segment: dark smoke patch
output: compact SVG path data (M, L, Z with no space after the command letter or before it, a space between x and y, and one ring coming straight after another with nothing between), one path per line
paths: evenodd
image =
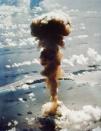
M62 47L64 46L63 40L63 36L67 36L70 32L69 28L68 30L67 28L63 21L62 20L58 20L52 19L53 20L49 20L48 23L42 23L42 22L41 20L37 20L37 23L35 20L35 22L33 21L31 25L31 34L43 42L39 43L40 45L40 46L44 47L49 46L54 46L58 45ZM67 25L70 25L70 23L67 23Z
M62 14L61 16L54 13L49 13L39 18L34 19L31 24L31 32L32 36L37 37L35 38L39 40L38 46L43 48L43 52L42 50L40 57L41 65L45 66L44 67L44 69L41 73L42 75L46 77L47 86L48 86L50 90L51 98L52 102L55 102L56 104L57 105L58 98L57 97L58 80L60 73L61 75L61 56L62 56L60 51L59 48L60 47L64 47L64 43L63 40L64 36L68 36L71 31L71 25L69 19L68 21L68 16L61 12ZM58 106L54 106L55 108L55 109L52 107L53 112L56 112L56 107Z

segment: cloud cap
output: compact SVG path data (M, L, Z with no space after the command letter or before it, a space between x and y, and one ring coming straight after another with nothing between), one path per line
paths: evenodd
M70 34L71 30L71 24L69 16L64 13L65 12L59 11L60 12L55 11L53 12L47 13L34 19L33 20L31 24L31 32L32 36L33 36L39 39L40 40L41 40L47 41L48 39L48 43L50 40L52 44L52 41L54 44L54 42L59 44L59 42L58 41L63 39L63 36L68 36Z

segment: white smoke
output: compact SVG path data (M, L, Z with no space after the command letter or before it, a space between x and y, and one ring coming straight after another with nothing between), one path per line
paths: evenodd
M101 55L99 54L98 53L98 52L91 48L89 48L87 52L88 58L89 58L89 62L92 62L90 63L95 64L101 62Z
M101 127L97 126L99 127L93 129L92 131L101 131Z
M101 117L101 109L98 107L94 107L90 105L83 106L82 109L78 110L72 110L68 109L61 101L61 103L57 110L57 116L55 120L56 122L57 127L59 127L66 130L67 129L69 129L73 131L86 131L93 128L94 122L100 121ZM48 102L50 103L46 103L44 106L43 104L42 111L43 116L45 112L50 108L51 104L51 102ZM58 114L61 114L61 117L58 117Z
M34 59L31 61L26 61L19 63L15 63L11 65L5 65L6 68L12 68L16 67L19 68L17 67L27 66L25 65L29 66L33 64L40 64L40 61L39 60L35 58L36 59Z
M49 20L54 19L65 21L64 22L66 25L69 21L70 23L70 19L68 15L62 11L60 10L54 10L56 11L52 11L48 13L44 13L44 14L34 19L34 21L37 21L41 19L42 20L41 23L47 23Z
M67 64L71 66L80 65L86 65L99 64L101 63L101 55L99 54L98 53L98 52L91 48L88 48L86 55L86 56L82 54L78 55L72 55L71 58L67 59L65 59L67 58L63 59L63 63L66 64Z

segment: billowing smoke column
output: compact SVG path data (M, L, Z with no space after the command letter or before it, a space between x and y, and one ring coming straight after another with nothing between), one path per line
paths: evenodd
M71 26L70 21L68 17L65 13L61 12L57 13L58 12L50 12L52 13L48 13L40 17L36 18L32 21L31 28L31 32L32 36L36 37L39 41L39 45L38 46L43 48L42 53L41 51L40 59L41 63L44 67L44 70L42 71L42 75L46 77L47 88L48 87L49 87L51 96L52 106L51 106L49 111L48 114L55 114L58 106L57 87L58 89L58 78L61 77L62 73L61 65L61 61L62 55L60 51L59 50L60 47L64 47L63 37L66 36L68 36L71 31Z

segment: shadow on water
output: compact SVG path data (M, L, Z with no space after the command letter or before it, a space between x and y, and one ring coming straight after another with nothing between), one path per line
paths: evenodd
M81 74L85 72L89 72L96 71L101 71L101 69L97 68L101 66L99 65L89 65L89 67L88 65L89 69L87 69L75 71L72 73L75 75Z
M13 82L15 81L15 77L11 77L13 78L9 77L9 74L8 76L9 73L14 75L15 74L17 73L17 69L15 68L14 68L11 70L7 70L5 67L5 65L8 65L9 61L8 63L9 56L5 55L1 56L0 57L0 71L1 69L0 74L0 86L4 85L10 82L10 81Z
M0 131L4 131L9 130L14 128L20 131L57 131L56 126L55 119L54 121L54 116L47 117L43 117L36 113L40 112L40 110L41 107L44 102L44 100L43 95L45 98L45 94L44 90L47 90L44 88L44 84L42 84L44 81L44 79L39 79L41 80L36 80L32 83L30 84L28 83L29 86L34 86L34 84L36 84L40 83L42 85L40 85L35 88L29 88L28 90L20 89L14 90L16 91L4 92L0 93L0 127ZM30 99L30 95L31 95L34 94L32 97L32 99ZM38 98L34 101L32 101L33 98ZM37 105L38 103L38 107L39 109L37 109ZM38 99L39 97L40 95L40 100ZM26 107L26 105L28 106L30 107ZM46 97L45 100L47 99ZM35 108L33 107L36 106ZM40 89L40 93L39 91ZM28 118L28 122L27 120Z
M0 131L6 131L11 129L14 128L21 131L54 131L59 131L59 129L57 130L56 128L56 124L54 118L50 116L51 117L39 117L35 118L35 119L32 125L27 125L27 123L21 124L23 125L15 126L15 125L14 121L5 119L5 118L2 117L0 120ZM9 121L10 124L8 124L8 120Z
M4 85L12 83L21 79L26 75L33 74L34 77L35 73L39 73L38 72L35 65L35 69L34 67L33 69L34 66L30 66L30 69L29 66L19 67L18 69L17 67L11 68L13 67L9 68L6 68L5 65L12 65L12 59L15 59L11 57L13 56L5 55L0 55L0 86L4 86ZM7 50L3 52L3 49L2 52L4 54L5 54L5 52L9 51Z

